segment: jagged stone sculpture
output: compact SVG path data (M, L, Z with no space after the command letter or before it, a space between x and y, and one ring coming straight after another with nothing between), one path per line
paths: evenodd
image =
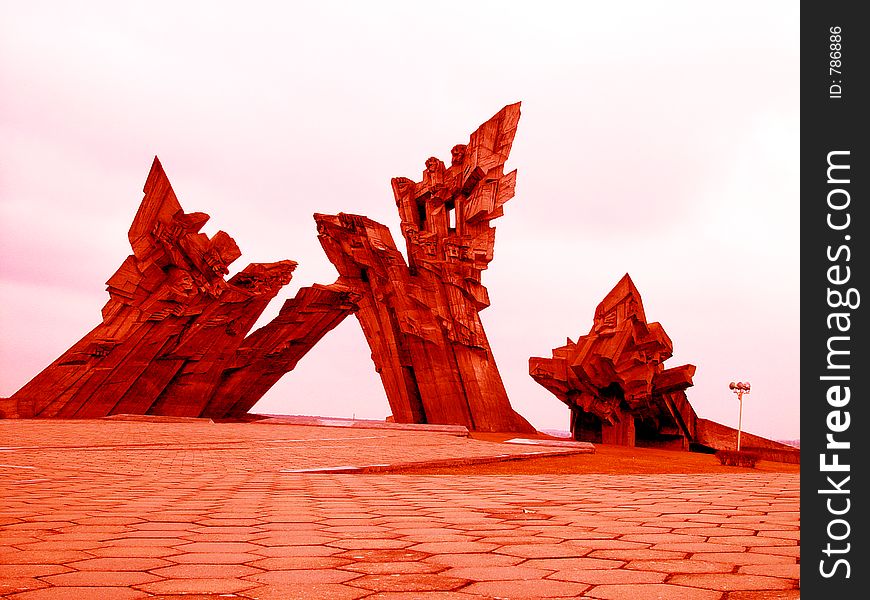
M461 424L475 430L533 432L534 428L511 407L478 313L489 305L488 295L480 276L493 257L495 230L489 222L503 214L502 205L514 195L516 170L504 175L504 166L510 151L520 114L519 103L504 108L472 134L468 144L452 148L450 168L437 158L428 158L420 183L403 177L391 180L408 252L407 265L386 227L360 215L316 215L320 242L340 274L339 282L359 294L357 315L372 352L372 358L383 382L395 422L409 423Z
M144 414L219 418L242 415L327 332L351 312L353 294L341 284L301 289L296 298L287 301L278 318L249 337L245 337L272 298L289 282L297 263L287 260L265 264L253 263L226 281L227 267L242 254L231 237L221 230L211 238L199 231L210 217L202 213L184 213L159 161L155 159L144 188L145 195L128 234L133 251L107 283L110 298L102 311L104 321L10 398L15 414L24 417L93 418L116 414Z
M568 339L566 345L553 350L552 358L530 358L529 369L531 376L571 408L571 431L578 440L633 446L637 444L688 447L696 438L697 417L686 397L685 390L692 385L695 366L687 365L666 369L662 363L672 356L673 344L659 323L647 323L640 295L627 273L596 308L592 330L575 343Z

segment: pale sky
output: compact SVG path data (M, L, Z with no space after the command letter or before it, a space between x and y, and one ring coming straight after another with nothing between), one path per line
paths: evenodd
M76 2L0 1L0 395L11 395L99 322L106 281L130 252L127 236L153 156L159 156L185 211L212 215L205 232L229 232L243 252L232 273L252 262L299 261L293 280L260 320L264 324L300 286L333 282L338 275L317 242L313 213L355 212L384 223L401 239L389 178L403 175L418 181L430 155L449 162L450 149L506 104L522 100L522 115L508 169L518 169L517 192L496 225L495 258L483 278L493 304L481 315L513 407L539 429L568 429L568 408L528 376L528 360L589 332L596 304L627 271L641 292L648 319L661 323L674 343L674 357L665 365L697 364L695 385L687 394L698 415L736 427L739 406L727 383L750 380L753 392L744 399L743 430L779 439L799 438L799 8L797 2L536 2ZM383 419L391 411L358 323L350 316L319 344L254 407L255 412Z

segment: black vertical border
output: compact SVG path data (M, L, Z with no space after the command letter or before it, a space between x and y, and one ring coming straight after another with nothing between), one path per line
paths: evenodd
M867 239L870 235L867 136L870 107L866 84L870 70L867 54L870 21L858 17L863 4L818 0L801 5L801 201L801 299L801 595L805 598L865 599L870 592L870 534L865 526L870 505L867 463L870 459L870 427L867 406L870 401L870 336L867 325L870 300L868 281ZM829 412L834 410L849 411L850 425L846 431L833 434L837 440L850 442L849 450L826 450ZM829 336L848 336L849 370L832 371L827 368ZM833 151L850 151L835 158L850 165L849 184L828 184L828 154ZM854 287L861 296L857 308L832 308L828 301L828 288L844 292ZM841 74L831 73L831 28L841 27ZM850 401L845 407L832 407L826 398L830 386L838 384L850 386ZM833 212L828 205L828 193L835 188L846 188L850 199L847 208ZM820 454L827 454L829 464L833 452L839 453L839 462L851 465L849 472L821 472ZM828 315L837 312L849 312L850 329L846 333L828 329ZM844 278L846 265L850 268L850 281L834 286L828 279L828 268L840 264L840 270L832 275ZM836 231L826 223L830 212L836 225L844 223L845 213L849 212L849 228ZM850 381L836 382L820 380L823 375L848 374ZM819 493L832 487L828 475L849 494ZM830 574L838 558L849 561L849 578L842 562L830 577L823 577L822 569ZM843 541L829 539L828 526L834 518L846 520L830 526L835 537L850 533ZM843 510L848 497L849 511L839 516L830 513L826 503L831 498L834 510ZM845 195L834 193L834 204L843 204ZM848 548L848 552L826 554L828 542L835 551ZM849 246L833 261L829 259L843 245ZM842 86L841 97L836 97L835 84ZM838 348L847 348L841 339ZM843 485L843 476L851 478Z

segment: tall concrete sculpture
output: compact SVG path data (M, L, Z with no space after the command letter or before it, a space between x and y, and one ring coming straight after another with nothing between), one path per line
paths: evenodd
M202 213L184 213L159 162L156 157L144 188L145 195L128 234L133 251L107 283L110 298L102 311L104 321L10 398L19 417L95 418L115 414L146 414L222 418L246 412L279 377L292 368L303 354L352 310L351 292L340 285L301 289L296 298L288 301L278 318L248 338L244 338L273 297L289 282L297 263L287 260L265 264L253 263L226 281L227 267L242 254L230 236L221 231L211 237L199 232L209 217ZM265 366L263 357L276 357Z
M592 330L575 343L568 339L566 345L553 350L552 358L530 358L529 369L531 376L571 408L571 431L578 440L633 446L637 444L688 447L696 438L697 417L684 392L692 383L695 367L688 365L665 369L663 362L672 356L673 344L659 323L647 323L640 295L627 273L596 308Z
M503 204L514 195L516 172L504 173L520 114L519 103L505 107L473 133L468 143L452 148L450 168L434 156L426 161L421 182L394 177L392 186L408 251L407 265L386 227L360 215L316 215L320 242L340 275L339 282L359 294L357 316L372 351L372 358L383 382L395 422L409 423L462 424L473 430L531 432L535 429L511 407L478 313L490 304L486 288L481 284L481 274L493 257L495 230L489 222L503 214Z

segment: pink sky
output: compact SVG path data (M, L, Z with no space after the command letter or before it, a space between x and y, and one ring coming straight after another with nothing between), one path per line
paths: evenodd
M105 282L130 252L126 236L153 156L158 154L185 210L210 213L209 234L222 229L235 238L244 255L231 268L288 258L299 262L294 279L262 318L265 323L300 286L335 281L336 273L317 242L312 213L356 212L386 224L401 239L389 178L402 175L418 180L429 155L449 160L449 150L505 104L522 101L522 117L508 168L518 168L517 193L498 222L495 257L484 277L493 304L481 314L513 406L539 429L568 429L568 409L528 375L528 360L588 332L596 305L626 271L640 289L648 319L661 323L675 344L669 367L691 362L699 367L688 396L699 415L736 427L738 402L727 386L731 380L749 380L754 388L744 403L743 430L780 439L799 438L799 14L797 2L663 3L414 3L398 2L332 3L129 2L0 2L0 395L10 395L97 324L106 299ZM259 412L384 418L390 411L358 322L351 316L319 344L253 410Z

